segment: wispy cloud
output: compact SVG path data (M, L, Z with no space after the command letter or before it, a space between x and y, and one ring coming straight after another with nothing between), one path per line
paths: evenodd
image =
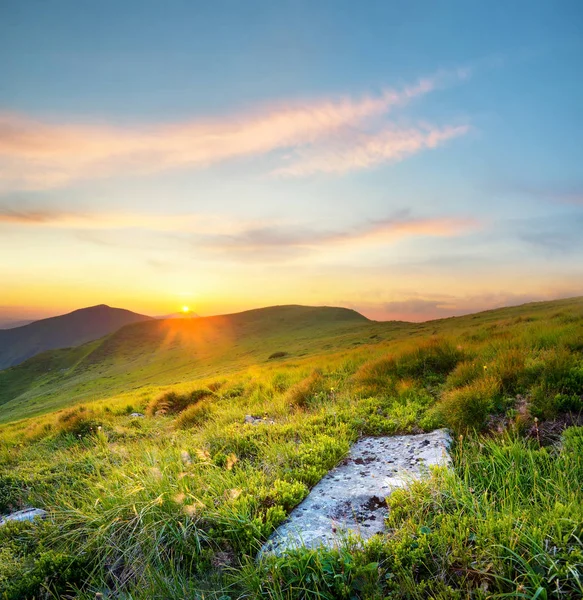
M193 242L196 247L222 256L229 255L237 260L245 261L260 256L279 260L283 257L293 257L329 247L335 250L340 246L344 249L357 246L376 245L380 246L393 243L403 238L412 237L447 237L465 234L480 227L480 223L476 219L447 217L437 218L419 218L403 213L381 220L367 222L342 230L317 230L300 226L270 225L254 228L247 228L235 234L225 235L199 235L194 238Z
M468 125L442 127L426 126L402 129L392 128L370 135L359 135L354 139L343 140L322 148L312 148L298 152L298 158L292 161L291 165L276 170L274 174L284 176L304 176L319 172L326 173L342 173L353 170L370 168L386 162L395 162L426 149L436 148L450 139L464 135L470 130Z
M525 303L572 297L579 295L583 288L579 287L557 289L553 293L547 292L518 293L510 292L487 293L464 296L442 295L429 295L425 296L418 294L400 299L383 302L337 302L337 304L358 310L370 318L378 320L391 320L419 322L456 316L460 316L507 306L517 306Z
M377 95L315 100L259 107L249 112L221 118L200 119L154 126L128 127L88 124L54 123L36 120L26 116L0 112L0 185L5 189L42 189L64 185L74 180L122 174L148 174L176 168L200 167L235 158L261 155L277 150L310 147L310 151L340 132L345 141L351 137L350 131L436 89L452 79L464 79L468 72L460 70L454 73L439 74L398 90L386 90ZM356 138L331 169L330 145L324 144L321 156L317 151L310 161L317 166L307 167L305 161L288 168L295 169L294 174L319 170L341 172L349 168L366 167L384 160L394 160L428 147L434 147L447 138L464 134L463 128L448 127L442 128L416 129L386 131L367 140L355 132Z
M183 214L176 215L144 213L74 213L57 209L50 211L0 206L0 225L77 231L85 240L102 245L117 245L115 232L130 229L170 235L174 240L184 242L208 255L227 257L238 260L291 257L330 247L335 250L365 246L380 246L393 243L400 239L414 237L454 237L481 228L484 224L473 218L456 216L430 217L413 216L407 209L382 219L370 220L336 229L318 229L300 224L261 220L227 219L223 215ZM109 237L105 240L99 232L107 232Z
M44 210L20 208L11 205L0 207L0 224L58 229L87 230L100 230L139 229L162 232L204 233L210 230L222 232L226 234L239 231L244 224L227 221L222 216L204 215L192 213L186 214L140 213L137 212L85 213L69 212L57 209L53 210Z

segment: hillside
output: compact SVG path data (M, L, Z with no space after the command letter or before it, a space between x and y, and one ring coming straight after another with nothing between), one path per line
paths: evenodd
M61 407L142 390L144 395L163 386L183 384L196 379L225 376L257 365L285 363L313 356L323 356L357 348L377 352L394 341L419 339L431 334L487 335L492 341L506 335L501 324L529 318L538 323L563 310L581 309L583 299L575 298L492 310L476 314L421 323L371 321L353 310L332 307L276 306L220 316L190 319L149 320L128 325L102 338L78 347L42 353L19 365L0 372L0 423L41 414ZM281 352L286 355L269 360L270 355Z
M0 422L44 412L71 403L99 398L119 392L151 385L165 385L240 369L252 364L265 362L274 352L285 352L286 356L297 357L361 343L365 331L375 331L380 327L354 311L342 308L289 306L277 306L221 316L191 319L149 320L128 325L103 338L80 347L43 353L17 366L0 372ZM387 331L399 329L399 324L384 325L380 328Z
M0 407L4 421L47 413L0 426L0 514L31 506L48 511L45 521L0 526L0 596L12 600L46 597L163 599L208 598L295 600L516 598L581 598L583 574L583 297L507 308L420 324L372 322L346 309L285 306L207 319L137 323L78 348L45 353L1 374L0 390L9 387L17 396ZM283 556L256 556L265 541L328 472L345 459L352 443L364 437L415 434L444 427L453 431L452 465L372 503L389 505L387 521L369 541L346 539L330 550L299 549ZM375 456L389 466L394 456ZM369 457L357 463L368 472Z
M0 330L0 369L17 365L42 352L55 349L77 346L102 337L128 324L140 321L149 320L151 318L127 310L114 308L104 305L99 305L91 307L80 309L67 314L36 321L23 326Z

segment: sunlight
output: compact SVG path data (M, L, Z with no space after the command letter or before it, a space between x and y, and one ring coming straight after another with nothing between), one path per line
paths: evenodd
M185 313L189 313L190 311L189 307L187 306L183 306L182 308L182 312Z

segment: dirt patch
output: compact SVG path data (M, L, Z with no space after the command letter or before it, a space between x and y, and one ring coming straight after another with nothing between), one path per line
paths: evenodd
M562 414L555 419L534 423L527 432L527 437L538 440L541 445L551 445L559 443L563 432L568 428L574 426L583 426L583 414L570 412Z

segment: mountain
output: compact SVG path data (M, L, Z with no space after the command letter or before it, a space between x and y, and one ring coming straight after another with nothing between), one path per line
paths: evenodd
M34 356L44 351L81 345L109 334L123 326L136 322L150 320L150 318L127 310L115 308L104 305L99 305L91 307L80 309L67 314L36 321L23 326L8 329L0 330L0 370L17 365Z
M31 323L36 319L23 319L17 320L7 319L0 322L0 330L7 329L11 329L24 326Z

